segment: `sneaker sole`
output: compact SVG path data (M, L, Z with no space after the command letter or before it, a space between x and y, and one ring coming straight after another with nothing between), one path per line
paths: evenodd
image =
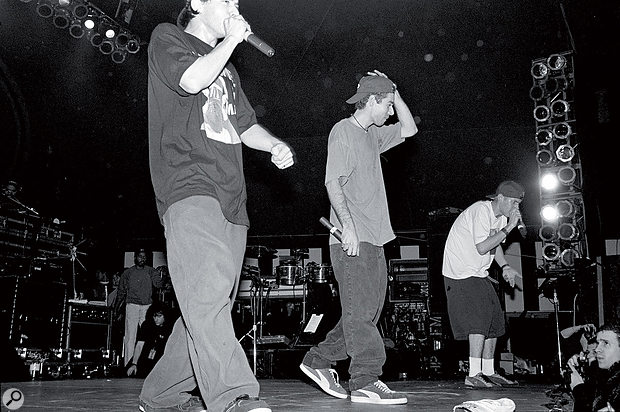
M330 395L340 399L347 399L348 395L337 392L325 387L324 384L325 382L316 377L309 368L302 363L299 367L304 374L314 381L323 391Z
M465 386L472 388L491 388L497 386L499 386L494 384L484 385L478 385L466 382L465 381Z
M391 405L402 404L406 404L409 400L407 398L385 399L378 399L370 398L365 396L359 397L355 396L351 396L351 402L355 403L376 404Z

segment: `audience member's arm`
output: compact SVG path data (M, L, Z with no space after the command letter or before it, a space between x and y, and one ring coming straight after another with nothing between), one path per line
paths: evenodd
M128 368L127 372L127 376L131 376L136 374L137 372L137 362L140 357L145 341L137 341L135 346L132 365Z

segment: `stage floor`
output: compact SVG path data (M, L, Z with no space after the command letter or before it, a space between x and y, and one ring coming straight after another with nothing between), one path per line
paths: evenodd
M299 379L261 379L261 397L267 401L274 412L292 412L299 411L310 412L331 410L335 412L362 411L368 412L381 410L444 412L452 411L454 406L468 400L510 398L516 403L516 411L549 411L554 401L545 393L556 386L548 383L522 383L519 387L486 389L469 389L463 384L463 380L448 380L434 381L414 380L386 382L392 389L407 392L408 404L404 405L385 406L356 404L328 396L300 373ZM76 379L6 383L1 384L3 395L7 389L16 388L22 391L24 403L18 411L84 411L111 412L138 411L138 403L137 399L143 380L132 378L98 378L96 379ZM569 402L562 408L553 411L573 411ZM3 398L2 412L8 410Z

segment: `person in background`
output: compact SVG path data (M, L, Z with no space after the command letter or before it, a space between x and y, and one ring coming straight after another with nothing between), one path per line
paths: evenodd
M181 314L174 326L162 357L145 380L139 398L139 409L144 412L165 408L235 412L271 412L267 403L258 397L260 388L243 349L235 336L231 313L241 274L249 224L242 152L243 146L269 153L273 164L281 169L293 166L294 158L291 148L258 123L255 112L243 90L240 78L230 59L237 46L252 30L240 13L237 0L187 0L175 24L161 23L151 33L148 50L148 108L150 171L159 216L165 232L168 268ZM197 383L202 399L190 395Z
M494 260L501 267L503 279L513 288L515 284L515 277L521 275L507 263L501 246L511 231L519 225L521 218L519 207L526 193L519 183L512 181L504 181L499 184L494 194L473 204L460 213L451 227L445 245L442 270L447 301L447 309L453 334L456 340L469 340L469 375L465 379L465 385L480 388L489 388L495 386L510 386L518 384L495 372L494 360L497 338L505 335L505 320L498 296L490 277L488 270Z
M132 362L127 371L127 376L135 376L141 378L145 378L163 354L165 346L172 329L175 319L170 318L171 314L163 304L156 302L150 306L147 312L146 319L140 327L137 335Z
M574 399L574 412L605 412L620 411L620 325L616 322L601 325L596 335L596 346L594 352L599 371L593 374L583 367L587 361L582 354L577 354L571 357L567 362L571 372L570 385Z
M355 104L355 113L334 125L329 136L325 183L331 205L330 220L342 233L340 245L334 237L330 237L330 256L335 277L338 283L342 315L337 324L318 345L309 349L299 368L324 391L331 396L344 399L349 395L339 382L337 373L331 365L350 357L349 376L350 402L376 404L404 404L408 401L406 394L393 391L379 379L386 360L384 343L377 326L382 311L387 289L387 270L383 245L395 238L390 221L380 157L382 153L398 145L418 132L414 118L395 85L385 74L375 70L360 79L356 92L346 103ZM390 125L384 124L395 112L399 121Z
M126 368L133 356L138 328L144 321L146 317L146 313L153 301L154 288L161 288L162 281L159 272L152 267L146 264L147 256L145 249L138 249L134 254L134 265L126 269L121 276L115 300L115 305L114 310L118 317L121 311L124 309L125 315L125 322L123 351L124 365Z

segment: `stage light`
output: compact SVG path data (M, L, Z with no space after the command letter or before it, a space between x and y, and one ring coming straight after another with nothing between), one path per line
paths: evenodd
M558 245L552 243L548 243L543 246L542 252L543 256L546 260L553 261L557 260L560 254L560 249Z
M554 125L552 129L553 133L553 135L558 139L564 139L569 138L567 137L571 135L572 130L570 125L565 122L564 122Z
M115 49L114 45L110 39L106 39L104 38L99 46L99 50L105 55L107 55L111 54L114 50Z
M564 266L569 267L573 267L575 264L575 260L580 258L580 256L579 252L573 249L569 248L562 251L560 255L560 261Z
M540 62L538 62L533 65L531 69L531 73L534 78L538 80L544 79L548 74L548 68L544 63Z
M548 165L552 163L553 161L553 156L552 152L546 149L542 149L537 152L537 160L540 165Z
M557 100L553 102L552 102L550 106L551 112L552 112L554 116L564 116L569 111L570 107L568 103L564 100Z
M127 54L127 51L123 49L118 49L117 47L111 54L111 59L112 59L114 63L120 64L124 62L126 58Z
M531 87L529 94L531 99L535 101L539 100L543 98L545 94L545 90L539 85L535 85Z
M84 30L80 21L78 20L73 20L69 28L69 32L72 37L77 38L81 38L84 34Z
M127 44L126 48L128 52L133 54L137 53L140 49L140 42L137 36L132 37L134 38L130 38Z
M541 211L541 215L544 220L550 222L554 222L558 220L559 216L558 210L557 209L554 205L548 204L542 207Z
M557 159L561 161L566 163L571 161L575 155L575 151L574 151L573 147L567 144L563 144L565 145L560 145L556 150L556 155Z
M102 43L103 41L103 37L100 33L96 32L89 32L89 34L88 34L91 45L95 47L99 47Z
M541 240L549 242L555 240L556 236L556 230L554 226L546 225L544 225L540 227L539 232L539 236Z
M567 186L573 184L576 179L577 175L577 174L574 168L570 166L563 166L558 170L557 175L558 179L560 183Z
M548 145L552 140L553 139L553 135L549 129L541 129L537 131L536 136L536 140L539 145L544 146Z
M538 105L540 106L536 106L533 112L534 118L539 122L543 122L547 121L550 117L551 116L550 111L548 107L543 105Z
M41 17L46 18L52 17L54 13L54 9L50 1L48 0L39 0L37 3L36 10L37 14Z
M559 185L559 182L556 174L554 173L549 172L544 174L541 178L540 184L543 189L549 191L555 190Z
M53 21L54 26L61 29L64 29L68 27L70 23L70 19L69 12L66 10L62 8L56 8L55 11Z
M558 237L563 240L571 241L576 239L578 236L579 232L576 226L571 223L563 223L559 225L558 230Z
M559 217L570 217L574 214L575 208L574 204L569 200L564 199L557 202L556 207Z
M548 67L552 70L560 70L564 68L566 66L567 60L565 56L558 54L553 54L548 57L547 62Z
M85 20L84 20L83 24L86 29L91 30L95 27L95 23L92 17L90 17Z
M83 19L88 16L89 11L88 7L84 4L80 3L75 3L72 9L73 13L73 16L77 19Z
M129 40L129 36L126 32L122 31L116 36L115 41L115 43L118 48L124 48L126 47Z

